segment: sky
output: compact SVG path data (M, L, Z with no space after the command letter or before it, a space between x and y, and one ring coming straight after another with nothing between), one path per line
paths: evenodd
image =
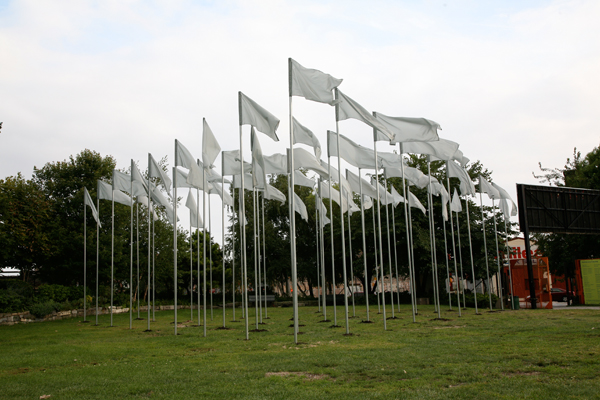
M429 118L441 124L440 137L458 142L465 156L492 171L492 180L506 189L516 201L516 183L537 184L538 161L545 167L562 167L575 148L585 154L600 144L600 23L600 2L594 0L518 1L455 0L391 1L287 1L265 0L231 1L36 1L0 1L0 121L5 122L0 133L0 178L22 173L27 179L47 162L63 161L87 148L116 158L118 168L127 169L132 158L145 170L149 152L157 159L167 156L172 166L175 138L182 142L195 157L201 158L202 121L205 117L224 151L239 148L237 94L240 90L280 119L278 143L263 135L259 137L264 154L283 153L289 145L288 56L309 68L318 69L343 80L340 89L369 110L393 116ZM333 107L293 97L293 115L316 134L324 145L326 130L336 130ZM360 144L372 147L372 129L355 120L340 121L339 132ZM221 221L220 202L213 198L213 226ZM250 153L249 129L242 130L246 160ZM214 236L221 243L220 226L213 227ZM393 151L391 147L380 142L378 151ZM182 216L182 225L187 226L189 219Z

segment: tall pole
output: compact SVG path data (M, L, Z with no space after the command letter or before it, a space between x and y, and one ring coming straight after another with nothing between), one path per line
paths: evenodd
M210 300L211 318L212 322L214 317L213 304L213 291L212 260L212 237L211 214L211 197L209 192L207 197L208 207L208 219L209 223L208 228L208 244L209 266L209 271L210 293Z
M415 315L418 314L418 307L416 303L416 271L414 261L414 243L413 238L412 217L411 208L409 203L408 212L409 238L410 238L410 257L412 261L412 283L411 281L413 301L414 307L413 322L416 322ZM406 187L407 192L410 197L410 183L408 183Z
M461 282L463 279L464 275L463 266L462 254L461 241L460 234L459 219L459 215L457 211L456 214L456 220L457 232L458 248L458 252L460 268L461 273L460 277L458 281L459 283L459 287L461 286ZM466 308L466 304L465 295L464 284L463 286L463 308Z
M113 304L114 282L114 189L112 189L112 204L111 227L112 225L111 234L111 308L110 312L111 324L111 328L113 325Z
M83 203L84 209L84 281L84 315L83 322L87 322L86 318L87 300L87 291L86 293L87 285L87 221L86 204L84 199L84 205Z
M428 187L428 203L429 215L431 248L432 266L432 275L434 291L434 301L436 305L438 316L438 318L441 318L441 306L439 296L439 288L437 262L437 256L435 236L435 225L433 217L433 203L432 186L430 166L430 158L428 155L427 162L429 180ZM446 248L446 237L445 222L443 218L444 224L444 243ZM448 266L447 253L446 249L446 265Z
M469 243L470 251L470 255L472 271L473 288L476 316L478 313L478 303L477 299L476 280L474 265L473 249L472 245L471 232L470 220L469 209L469 201L467 196L465 195L466 212Z
M318 199L318 195L315 195L315 217L316 249L316 254L317 276L317 287L321 290L320 273L320 239L319 218ZM318 307L318 312L321 313L321 293L317 291Z
M244 189L245 191L244 178L243 151L242 124L241 121L241 92L239 92L238 97L239 102L238 107L240 115L239 135L240 137L240 156L241 178L241 196L240 194L241 208L240 224L242 227L242 250L243 280L243 290L245 314L245 318L246 340L249 340L247 298L247 263L245 251L246 251L246 235L245 228L243 225L245 217L245 202Z
M262 228L263 240L262 242L263 246L263 262L264 272L263 276L265 292L264 301L265 319L268 319L267 302L267 292L266 294L267 286L266 263L266 239L265 228L264 205L264 193L261 199L262 205L262 220L263 230Z
M482 193L480 188L480 200L482 219L482 228L484 240L484 257L486 266L487 280L488 292L490 312L492 309L491 286L489 271L489 265L487 255L488 257L486 237L485 222L485 217L482 200ZM480 185L481 187L481 182Z
M297 272L296 243L295 232L296 232L294 198L295 188L295 180L294 173L295 169L293 145L294 143L293 118L292 99L292 59L289 57L288 62L289 100L289 121L290 143L290 150L288 156L290 181L289 180L290 196L289 202L290 208L289 212L291 233L290 235L291 251L291 260L293 295L294 321L294 343L298 344L298 334L299 324L298 317Z
M258 191L256 193L256 216L257 220L256 224L257 230L256 229L257 238L256 236L257 250L257 255L258 276L257 297L256 299L258 303L259 308L260 324L264 323L263 322L262 317L262 291L261 284L262 280L261 267L262 256L260 233L261 235L260 220L260 199Z
M510 260L510 248L508 244L507 223L507 217L505 214L504 219L504 226L506 242L505 241L506 247L506 254L508 265L509 274L509 278L511 302L511 309L514 310L514 296L513 287L512 274Z
M377 247L378 247L377 236L377 228L375 216L375 201L373 201L372 212L373 231L374 245L374 256L376 277L376 281L378 292L380 292L379 279L379 267ZM380 293L376 294L378 306L378 314L382 313L381 312L381 306ZM370 280L369 282L369 288L371 287Z
M255 297L254 301L255 307L255 329L258 330L259 319L259 313L258 306L259 308L258 293L258 286L257 255L257 245L256 241L257 237L256 232L256 189L257 188L253 187L252 195L253 201L253 235L254 267L254 291Z
M96 250L96 294L95 298L96 306L96 325L98 325L98 315L99 311L98 306L98 295L99 263L99 223L97 223L96 238L96 245L97 243ZM99 203L99 197L97 194L97 202L98 218L100 219L99 212L100 214Z
M200 226L199 222L200 208L200 199L199 195L200 191L197 187L197 212L196 214L198 218L196 226L197 248L197 316L198 326L202 325L201 324L200 312L201 306L201 300L200 296L201 290L200 255Z
M190 315L190 320L193 324L193 285L194 281L193 276L193 244L192 221L192 212L190 209L190 237L189 235L190 243L190 311L191 317Z
M350 200L348 191L346 193L348 208L347 216L348 222L348 231L349 253L350 266L351 278L351 289L352 303L353 317L356 317L355 309L354 286L353 262L352 242L351 223Z
M412 258L411 253L411 240L412 240L409 228L409 214L408 209L410 208L409 199L407 195L405 176L404 169L404 161L402 156L403 152L403 148L402 143L399 143L401 162L402 182L403 196L405 200L404 203L405 227L407 242L407 250L409 269L410 290L411 294L411 300L413 323L416 323L415 308L416 301L415 288L413 278L414 271Z
M381 274L381 280L380 291L382 292L382 296L383 320L384 330L387 330L386 312L385 301L385 292L382 287L384 282L383 250L382 245L381 217L380 206L380 198L381 200L378 177L378 173L379 165L377 157L377 149L376 132L374 132L374 147L375 169L375 173L374 177L376 185L377 195L377 216L379 239L380 268ZM339 143L338 146L339 149Z
M223 194L222 197L222 258L222 283L221 288L222 292L223 322L223 328L227 327L226 326L226 320L225 322L226 314L226 299L225 294L226 290L225 267L225 254L224 250L225 246L225 200L224 202L225 195L224 180L224 176L222 176L222 184L221 189Z
M155 231L155 222L152 217L152 287L152 321L154 322L156 321L155 314L156 292L155 276L156 278L155 269L155 259L156 255L155 238L156 238Z
M131 189L130 192L131 196L130 211L130 278L129 282L130 292L130 301L129 314L130 324L129 329L132 329L133 311L132 312L133 304L133 204L134 206L133 197L133 182L132 179L130 185Z
M397 300L398 312L400 312L400 288L399 281L398 264L397 249L396 228L395 211L395 207L393 204L392 209L392 226L393 238L394 260L395 270L396 282L397 296Z
M137 303L137 319L140 320L140 301L139 297L140 283L139 260L139 202L136 202L136 249L137 257L136 255L137 273L136 271L137 279L137 289L136 293Z
M393 293L393 286L392 282L393 276L392 266L391 247L390 233L389 222L389 203L388 196L387 179L384 174L385 203L386 213L386 227L387 233L388 255L389 276L390 284L390 293L391 301L392 319L395 319L395 315ZM385 169L384 172L385 175Z
M365 232L366 230L365 226L364 211L364 200L362 186L361 170L359 167L359 189L360 193L361 213L362 242L363 244L363 254L362 254L364 270L364 278L365 286L363 290L366 302L366 306L367 322L370 322L369 304L369 300L370 278L367 271L367 252Z
M206 292L207 288L206 277L206 238L207 234L206 225L206 193L207 189L206 172L203 164L202 168L203 174L203 219L203 283L203 336L206 337L207 333L207 297Z
M332 280L333 296L334 325L337 326L337 313L336 294L335 271L334 241L333 232L333 221L332 196L331 173L331 160L328 156L328 174L329 196L330 229L331 255ZM340 202L340 208L342 208L341 201Z
M177 317L177 308L178 310L177 295L178 280L177 269L178 265L177 264L177 181L176 166L173 169L173 184L174 182L173 193L173 241L174 283L174 334L177 335L177 326L178 322ZM175 166L177 163L177 152L175 152Z
M457 264L456 257L456 249L454 233L454 226L451 207L450 207L450 220L452 240L452 250L454 265L455 276L457 284L457 303L458 307L459 317L461 316L460 289L460 278L458 274ZM446 176L448 192L449 197L451 192L450 189L450 181L448 172L446 170ZM447 206L443 204L444 208ZM450 206L450 204L447 205Z
M502 291L502 286L500 257L498 239L496 216L495 208L494 199L492 199L494 228L496 248L496 255L498 271L497 282L498 290L501 306L502 311L504 311L504 305Z
M232 321L235 322L235 318L236 298L236 292L235 269L235 236L236 238L235 231L235 186L232 182L232 188L233 206L232 208L233 218L231 241L232 243L232 316L233 314ZM239 219L239 211L238 213L238 221L241 226L241 222ZM231 180L234 182L235 177Z
M148 220L148 224L147 261L147 326L147 331L150 331L150 301L151 287L150 283L151 263L151 253L152 249L151 244L151 216L153 212L152 206L152 199L151 192L152 190L150 178L150 174L151 156L149 152L148 157Z
M323 179L319 178L318 187L318 206L320 218L319 230L320 240L321 250L320 248L321 264L321 271L322 293L322 298L323 314L324 318L323 321L327 321L327 310L326 293L327 285L326 281L325 264L325 254L324 227L325 215L323 215L322 192L322 180Z

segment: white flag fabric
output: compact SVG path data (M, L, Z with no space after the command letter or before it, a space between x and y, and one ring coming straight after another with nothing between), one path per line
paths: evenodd
M84 208L86 205L89 206L92 212L93 217L97 223L100 227L102 226L99 220L99 217L98 212L90 195L87 189L87 188L84 187Z
M222 157L222 174L225 176L229 176L238 175L241 173L240 160L240 154L239 150L233 150L229 151L222 151L221 155ZM252 168L251 164L245 161L244 162L244 171L247 173L251 172Z
M373 203L370 197L366 195L363 195L363 208L366 210L370 209L373 205Z
M482 175L479 175L479 193L486 193L490 199L495 199L493 200L500 199L501 197L499 191L495 188L488 182L485 179Z
M216 139L205 118L203 118L203 127L202 150L202 158L204 166L210 168L214 168L214 162L217 157L221 151L221 148L218 143Z
M327 131L327 141L328 157L338 157L338 155L350 164L358 168L365 169L375 169L375 164L374 151L365 147L359 145L346 137L342 135L339 135L340 147L338 154L337 136L337 132Z
M262 150L258 138L253 126L252 128L251 133L252 163L253 171L254 171L253 176L254 178L253 183L255 187L260 187L264 188L266 196L268 194L268 186L266 186L268 182L266 176L264 158L263 160Z
M508 202L509 200L502 198L499 202L499 207L505 218L508 219L511 217L511 207L510 207Z
M142 196L137 196L136 201L141 204L145 206L146 208L150 208L151 207L154 221L158 220L158 216L155 211L153 206L152 208L150 203L148 197L144 195L140 195Z
M174 224L174 212L173 208L168 200L163 195L158 187L155 187L150 193L153 201L158 204L164 207L168 221L172 224Z
M423 118L392 117L376 112L375 117L389 130L394 133L393 143L403 142L422 141L435 141L439 140L438 130L442 130L439 124L433 121ZM387 140L382 138L379 140Z
M362 181L362 194L373 198L377 198L377 193L376 188L363 178L359 180L359 176L346 169L346 178L351 188L354 193L360 193L360 181Z
M451 203L451 207L450 207L452 212L460 212L462 211L462 207L460 198L456 189L454 189L454 191Z
M239 92L239 117L240 125L250 125L254 127L259 131L265 134L275 141L279 141L276 133L280 120L241 92Z
M294 170L294 182L296 186L302 186L312 188L315 186L315 181L311 179L306 176L300 171L296 170L295 172Z
M300 96L312 101L333 105L334 101L332 90L337 87L342 83L342 79L335 78L330 75L315 69L305 68L293 59L289 58L289 90L290 96Z
M443 139L437 141L427 142L411 142L401 143L401 152L406 153L423 154L433 156L437 159L442 160L450 160L458 149L458 143Z
M416 196L411 192L409 192L409 199L408 203L410 207L419 209L424 213L422 214L426 214L426 210L425 208Z
M471 179L467 172L453 161L447 161L447 172L449 177L454 177L459 179L461 183L460 188L461 194L466 195L475 195L475 188Z
M252 177L251 173L246 173L244 179L245 190L253 190ZM239 175L234 175L233 178L233 184L235 189L240 189L241 185L241 176Z
M119 190L124 191L128 193L131 192L131 188L132 182L130 175L122 172L115 169L113 170L112 181L113 190Z
M321 226L322 228L328 224L330 223L330 219L327 216L323 215L321 219Z
M288 159L286 155L278 153L268 156L263 156L263 160L265 168L265 174L288 174Z
M111 185L99 180L98 181L98 191L97 189L98 198L104 200L113 200L114 195L114 201L127 206L131 206L132 201L130 197L126 194L119 190L113 190Z
M187 197L185 206L190 210L190 218L191 226L198 229L203 227L202 220L198 213L197 204L193 195L190 190Z
M301 148L293 148L294 160L294 168L299 169L303 168L306 169L311 170L319 174L323 179L328 179L328 172L314 156L306 150Z
M221 184L213 181L211 190L208 192L209 194L214 193L218 194L223 202L228 206L233 207L233 199L230 194L226 191L224 191Z
M293 138L294 144L300 143L308 145L314 147L315 158L320 159L322 154L320 143L316 136L307 128L298 122L295 117L292 117L293 129Z
M393 185L391 187L391 192L393 199L393 203L394 207L397 207L398 204L403 203L405 202L404 198L398 193Z
M394 202L393 195L392 197L391 193L387 192L384 187L381 183L377 182L374 176L372 178L372 183L374 186L377 185L379 186L380 197L379 202L382 205L386 205L393 204Z
M327 183L321 182L321 188L320 186L321 196L323 199L330 198L339 205L340 199L340 194L338 190L331 188L331 195L330 192L329 186ZM348 208L348 204L344 195L341 199L342 204L341 205L342 209L342 213L347 212Z
M147 195L148 191L147 190L147 180L144 179L137 166L133 160L131 160L131 177L133 184L133 190L132 197L136 197L144 195Z
M268 184L267 185L268 190L264 192L265 199L270 200L276 200L282 203L282 204L286 202L286 196L280 191L276 188Z
M329 165L326 161L321 160L321 164L325 170L330 170L327 168L330 168L331 174L331 178L332 182L337 182L339 177L341 176L341 180L340 185L343 189L349 193L352 193L352 189L349 183L344 176L339 174L337 169L333 166Z
M401 168L403 162L402 157L398 154L394 153L384 152L378 151L377 155L378 157L378 164L379 168L384 168L388 167Z
M308 214L307 209L305 205L299 196L294 192L294 209L301 217L303 219L308 222Z
M437 196L441 196L442 202L442 214L445 221L448 221L449 216L448 215L448 210L446 206L450 200L450 197L447 191L443 185L433 177L431 177L431 193Z
M404 177L405 179L421 189L427 186L429 182L428 177L415 167L404 166ZM402 169L394 167L386 167L384 170L385 177L388 178L396 177L398 178L402 178Z
M336 120L339 121L349 119L356 119L366 124L376 130L382 133L387 141L391 141L394 137L394 133L392 132L363 107L352 99L341 92L340 90L336 89L339 101L336 105Z
M150 178L159 178L165 189L170 196L170 190L172 182L171 180L155 160L151 154L149 154L149 174Z
M197 187L187 182L189 175L188 173L178 168L176 168L176 187L181 188L195 188ZM203 186L199 187L198 188L198 189L203 190Z
M195 159L184 145L176 139L175 144L176 159L175 166L180 166L189 170L189 173L187 174L186 183L191 186L181 186L181 182L179 181L179 177L177 177L177 183L178 187L194 187L202 190L204 182L201 167L197 163Z
M515 203L507 191L498 185L494 183L492 183L492 185L499 193L501 199L503 199L507 200L507 206L511 204L511 211L509 217L511 216L515 216L518 214L517 207Z

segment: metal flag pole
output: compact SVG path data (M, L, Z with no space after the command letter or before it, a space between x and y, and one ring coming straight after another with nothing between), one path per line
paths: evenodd
M374 244L374 256L376 277L376 281L378 292L380 291L379 280L379 266L377 249L378 245L377 238L377 229L375 217L375 202L373 202L372 211L373 230ZM377 296L378 310L378 314L381 314L381 306L380 293L377 293L376 298ZM370 280L369 282L369 289L371 286ZM377 204L379 204L378 202L377 200Z
M129 329L132 329L133 313L132 308L133 310L133 248L133 204L134 206L133 197L133 180L130 180L130 186L131 190L130 192L131 196L130 205L131 210L130 211L130 278L129 282L130 292L130 301L129 314L130 324Z
M255 329L258 330L259 319L259 313L258 306L259 308L258 293L258 287L257 256L257 245L256 222L256 189L257 188L253 187L252 195L253 199L253 240L254 262L254 295L255 313Z
M112 194L112 206L111 227L112 225L111 232L111 303L110 316L111 322L110 326L113 327L113 304L114 282L114 187L111 192Z
M147 306L147 331L150 331L150 303L151 287L150 283L151 265L151 228L152 202L151 190L152 190L150 178L151 155L149 152L148 157L148 240L147 247L148 245L147 268Z
M462 290L463 296L463 308L466 308L466 303L464 285L463 286L462 283L464 275L463 267L462 252L460 235L459 218L459 214L460 213L456 212L456 223L457 229L458 249L459 261L461 274L459 279L458 280L459 289L460 288L462 284L463 287L463 292Z
M235 317L236 300L235 295L236 295L235 272L235 210L235 174L232 177L232 200L233 204L232 209L232 232L231 237L232 249L231 253L232 261L232 316L232 322L236 322ZM239 216L238 219L239 222Z
M344 299L345 313L346 335L349 335L349 321L348 297L346 293L347 287L346 257L345 248L345 239L344 214L342 205L343 201L342 194L343 190L342 186L341 161L341 157L338 150L338 171L339 193L340 215L341 236L342 246L342 267L344 287ZM339 122L337 116L339 109L336 105L336 126L337 148L340 149L340 143ZM338 99L338 92L336 87L335 92L335 98ZM349 211L349 204L348 206L348 213Z
M433 216L433 203L432 186L430 166L430 156L427 157L428 177L429 181L428 186L428 203L429 217L430 239L432 266L432 276L434 292L434 302L438 314L438 318L441 318L441 307L439 295L439 284L437 274L438 274L437 265L436 245L435 236L435 226ZM445 221L442 217L444 225L444 243L445 247L447 271L448 271L448 265L446 243L446 238ZM450 304L450 310L451 308L451 302Z
M243 292L244 300L246 340L249 340L248 313L247 283L247 268L246 245L246 229L243 225L245 218L245 197L244 192L245 188L244 179L243 150L242 123L241 113L242 115L241 99L241 92L238 92L238 103L239 117L240 126L239 124L240 142L240 156L241 178L241 193L240 197L241 205L241 213L240 220L241 218L242 244L241 242L242 248L243 282Z
M329 196L330 229L331 255L332 279L332 289L333 302L334 322L334 326L337 326L337 313L336 294L335 271L334 241L333 232L333 221L332 196L331 171L330 158L328 155L328 174ZM340 208L342 207L340 200Z
M190 322L194 323L193 322L193 285L194 281L193 276L193 244L192 221L192 212L190 209L190 233L189 237L190 241L190 316Z
M447 278L448 286L450 286L449 264L449 255L447 245L447 236L445 219L442 218L443 220L444 245L445 254L445 258L447 274ZM453 311L452 310L451 289L449 288L448 292L449 302L449 311Z
M470 251L470 255L472 271L473 289L474 295L474 299L476 315L479 314L478 311L477 290L476 289L476 279L474 265L473 249L472 246L471 231L469 211L469 201L467 195L465 195L466 212L469 243Z
M352 303L353 317L356 317L355 309L354 286L353 262L352 241L351 224L350 201L349 194L346 190L346 194L348 206L347 218L348 220L348 231L349 253L350 266L351 278L351 289Z
M412 291L414 308L413 322L416 322L415 317L418 313L418 306L416 300L416 271L414 263L414 244L413 237L412 218L412 214L410 205L409 203L408 212L409 235L410 241L410 257L412 261L412 280L411 284L413 289ZM406 187L408 195L410 196L410 183L408 183Z
M501 306L501 310L504 311L504 305L502 291L502 279L501 272L500 257L498 241L497 223L496 220L495 203L494 199L492 199L492 206L494 226L495 237L496 249L496 255L498 271L497 282L498 290Z
M214 317L213 304L213 286L212 265L213 267L212 260L212 238L211 215L211 197L209 192L207 197L208 207L208 222L209 220L208 229L208 244L209 266L209 271L210 293L210 300L211 318L212 322Z
M321 290L320 273L320 249L319 218L318 213L319 215L318 204L318 197L315 193L315 217L316 249L316 254L317 276L317 287ZM317 292L318 306L318 312L321 313L321 293Z
M394 247L393 245L394 253L395 274L396 278L397 300L398 312L400 312L400 290L399 279L398 266L397 247L396 230L395 207L393 204L392 209L392 219L393 223L392 224L393 239Z
M140 316L140 301L139 297L140 283L139 260L139 204L140 203L136 202L136 249L137 257L136 255L137 273L137 289L136 293L137 303L137 320L141 319Z
M411 244L412 240L409 228L409 214L408 209L410 208L409 199L407 195L405 176L404 169L404 161L402 156L403 152L403 147L401 141L399 145L401 161L402 183L404 202L405 227L407 243L407 251L409 267L409 277L410 283L412 315L413 319L413 323L416 322L416 313L415 306L416 302L415 287L413 281L413 273L414 275L413 263L411 253Z
M84 213L84 281L84 305L83 322L89 322L86 320L87 302L87 291L86 293L87 285L87 223L86 202L84 198L84 205L83 203ZM130 309L131 311L131 306Z
M206 337L207 333L207 315L206 311L207 307L207 297L206 292L207 288L206 279L206 237L207 233L206 226L206 193L207 189L206 172L203 164L202 168L203 176L203 219L203 273L203 336ZM199 160L196 161L200 164Z
M294 160L294 139L292 97L292 59L288 58L289 105L289 121L290 143L288 158L289 175L290 175L289 183L290 195L289 201L290 235L291 255L292 257L291 262L293 294L294 322L294 343L298 344L298 332L299 328L298 313L297 259L296 256L296 239L295 206L295 200L294 196L295 190L295 180L294 173L295 169ZM332 238L332 247L333 245L333 236Z
M173 191L173 245L174 279L174 334L177 335L177 324L178 326L177 311L178 307L177 300L177 292L178 280L177 267L178 269L177 260L177 184L176 180L177 180L176 166L174 166L173 169L173 184L174 182ZM175 165L177 164L177 152L175 152Z
M319 230L320 240L321 250L320 248L321 264L321 271L322 293L322 298L323 314L324 318L323 321L327 321L327 311L326 292L327 288L325 268L325 252L324 229L324 222L327 215L323 215L322 192L322 180L319 176L318 191L318 206L320 218Z
M377 216L379 239L380 268L381 274L381 285L379 285L382 296L381 302L383 310L383 320L384 330L387 330L386 310L385 303L385 292L383 288L384 280L383 252L382 243L381 219L380 204L380 191L379 187L378 174L379 164L377 158L377 150L376 131L374 130L373 140L374 142L374 151L375 171L374 178L376 186L377 194ZM339 149L339 143L338 146Z
M256 225L256 240L255 242L257 246L256 251L256 259L258 274L258 284L256 288L256 301L258 305L259 317L259 323L262 324L262 291L261 284L262 280L261 267L261 242L260 235L261 231L260 226L260 200L258 191L256 191L256 203L255 218L257 218Z
M223 322L223 328L227 327L226 326L226 299L225 295L226 289L225 291L226 286L225 269L225 254L224 250L225 246L225 202L224 200L225 196L224 179L224 175L222 175L222 184L221 188L222 192L222 249L222 283L221 288L222 292Z
M370 286L370 278L367 271L367 252L365 232L366 230L365 226L364 211L364 200L362 186L361 170L359 167L359 189L360 193L361 213L362 242L363 244L363 254L362 254L364 270L364 278L365 286L363 290L366 302L366 311L367 317L366 321L370 323L369 302L369 298L368 298Z
M388 197L387 178L385 175L385 168L384 170L384 183L385 195L386 221L386 225L388 248L388 263L389 269L390 291L391 303L392 319L396 319L395 315L393 293L393 286L392 282L393 276L392 266L391 247L390 231L389 222L389 202Z
M482 200L482 196L481 181L480 184L480 202L482 218L482 228L484 240L484 257L486 265L487 279L488 292L490 312L492 309L491 286L489 271L489 267L487 255L488 255L487 248L486 234L485 225L485 218Z
M98 296L99 262L99 223L97 223L97 227L96 234L97 232L96 242L97 246L96 247L96 294L95 298L96 306L96 327L98 324L98 315L99 311L98 306ZM99 197L97 193L97 201L98 219L100 220Z
M263 264L264 272L263 276L265 292L264 301L265 319L269 319L268 315L267 304L267 285L266 262L266 239L265 228L264 205L264 193L261 199L262 205L262 221L263 227L262 231L263 235Z
M156 238L155 231L155 222L152 217L152 321L154 322L156 321L155 314L156 292L155 275L156 277L155 270L155 259L156 255L155 238Z
M460 277L458 276L458 272L456 258L456 249L454 233L454 225L452 215L452 210L449 203L448 205L450 209L450 211L451 239L452 237L452 249L453 259L454 263L455 277L457 284L456 289L457 287L457 302L459 317L461 316L460 289ZM448 191L450 197L450 181L448 172L446 170L446 176ZM443 204L444 208L447 206Z
M197 322L198 320L197 326L201 326L201 317L200 313L201 307L201 301L200 294L201 296L200 259L200 226L199 222L200 208L200 197L199 195L200 191L197 187L197 214L196 226L197 248Z

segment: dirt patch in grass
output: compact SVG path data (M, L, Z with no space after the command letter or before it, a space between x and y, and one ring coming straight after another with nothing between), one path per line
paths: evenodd
M436 327L432 327L432 329L452 329L463 328L467 326L465 325L461 326L448 326Z
M503 373L503 375L508 377L527 376L534 376L539 375L542 373L539 371L513 371L515 372L511 372Z
M294 376L303 377L305 381L311 381L323 379L331 379L330 375L322 374L314 374L306 372L290 372L285 371L281 372L267 372L264 377L278 376L283 377L287 377Z

